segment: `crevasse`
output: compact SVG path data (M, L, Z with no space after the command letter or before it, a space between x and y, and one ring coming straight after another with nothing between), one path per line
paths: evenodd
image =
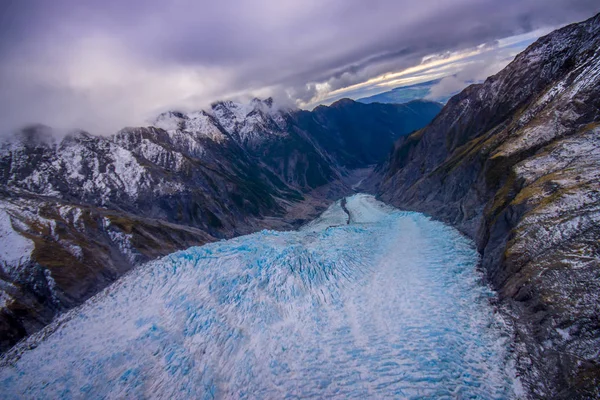
M178 252L141 267L5 356L0 371L0 383L5 397L56 398L376 398L513 398L515 385L508 348L510 335L488 301L493 293L483 285L475 267L479 259L471 242L456 231L419 213L397 211L364 194L347 198L344 211L339 200L320 217L297 232L266 231Z

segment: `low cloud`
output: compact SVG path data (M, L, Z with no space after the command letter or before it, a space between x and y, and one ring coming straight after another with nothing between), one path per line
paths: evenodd
M131 0L126 2L118 0L31 0L25 1L5 0L0 5L0 134L13 131L22 125L39 122L64 130L79 128L106 135L128 125L143 125L156 114L168 109L201 109L216 100L275 95L277 103L309 107L360 91L413 79L419 74L433 76L449 74L461 79L475 79L490 70L482 61L465 66L466 72L458 75L447 66L404 73L433 60L426 57L441 57L486 43L490 48L501 46L502 38L525 33L544 26L555 26L589 17L600 9L595 0L509 0L509 4L488 0L460 0L442 3L436 0L426 0L416 3L405 0L334 0L326 2L315 0L275 2L264 0L237 0L221 3L198 0ZM435 90L442 92L458 84L448 79Z
M458 71L452 75L444 77L440 82L432 87L429 94L426 98L434 100L456 94L472 83L482 82L488 77L495 74L501 70L512 61L515 55L515 48L504 49L493 46L491 49L487 46L484 47L485 52L459 66Z
M2 126L4 130L14 130L25 124L33 122L46 124L60 131L82 128L101 134L110 134L127 125L143 125L159 113L168 109L190 109L206 107L217 95L223 94L224 84L230 77L226 68L201 68L182 65L162 65L137 58L121 47L117 41L104 37L85 38L60 51L42 52L15 60L11 64L3 66L1 73L2 99Z

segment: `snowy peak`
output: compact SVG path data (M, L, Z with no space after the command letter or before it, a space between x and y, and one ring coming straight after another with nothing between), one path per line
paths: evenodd
M241 145L245 147L252 148L274 137L286 136L286 118L287 112L276 108L272 98L264 100L255 98L248 104L244 104L231 101L217 102L212 105L212 111L215 117L223 128Z
M84 131L78 131L69 134L62 139L59 145L59 149L63 149L72 146L83 146L89 148L101 146L102 142L106 142L106 139L102 137L92 135Z
M256 106L261 107L266 106L264 107L271 108L272 108L274 103L273 99L274 98L270 97L269 98L262 100L258 98L254 98L251 103Z
M185 122L185 126L184 130L197 135L203 135L216 142L221 142L227 139L227 136L218 128L218 123L212 115L210 115L204 111L195 112L189 113Z
M211 109L215 114L226 115L235 119L238 121L243 121L250 113L257 111L262 111L266 113L273 113L277 112L277 108L274 105L274 100L270 97L264 100L257 98L252 99L249 103L242 103L229 100L216 102L211 105Z
M186 114L181 112L174 112L172 111L163 113L158 116L153 125L168 132L172 136L179 136L183 133L188 133L198 138L207 138L216 142L221 142L227 139L226 135L222 132L217 125L217 121L209 114L202 110Z
M289 110L280 109L276 107L272 98L262 99L254 98L248 103L243 103L231 101L221 101L212 104L209 112L203 110L186 113L175 111L171 111L160 114L154 122L153 126L167 131L171 137L183 142L185 135L191 135L197 140L209 139L218 143L222 143L230 137L236 141L239 145L247 149L252 149L270 139L286 136L287 123L286 119L289 114Z

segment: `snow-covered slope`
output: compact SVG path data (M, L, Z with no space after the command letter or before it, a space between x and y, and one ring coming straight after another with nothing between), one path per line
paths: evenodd
M0 240L3 244L0 250L0 263L9 271L13 268L17 268L21 265L29 261L34 247L34 245L32 241L21 235L16 231L13 225L16 223L3 205L0 205Z
M317 222L298 232L265 231L176 253L142 267L11 351L1 360L0 381L5 396L43 398L72 397L120 398L330 398L511 398L517 388L508 349L508 329L490 305L491 291L483 285L475 268L479 258L471 242L453 229L417 213L400 212L364 195L355 195L345 202L349 223L336 217L346 213L338 201Z
M191 139L195 137L206 137L214 141L220 142L226 140L227 136L219 129L218 124L214 117L203 111L198 111L187 114L172 112L163 113L158 117L154 123L155 127L162 129L168 132L172 139L176 138L180 138L180 140Z
M287 135L287 119L289 118L291 110L276 108L271 97L265 100L253 99L250 104L243 104L230 101L220 102L212 104L212 112L223 128L239 143L244 146L250 148L254 148L266 140L271 140L275 138Z

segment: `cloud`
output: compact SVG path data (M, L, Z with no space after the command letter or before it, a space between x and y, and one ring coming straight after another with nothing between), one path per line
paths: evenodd
M230 77L228 69L209 67L192 67L183 65L165 66L138 58L121 47L117 41L103 37L87 37L63 49L54 49L50 52L37 54L35 59L24 57L1 68L2 110L3 124L12 129L29 122L41 122L59 130L68 130L80 127L102 134L113 133L126 125L146 125L150 118L167 109L189 109L205 107L218 95L223 94L224 84Z
M452 74L446 76L437 84L432 87L427 97L429 99L438 99L452 95L460 91L470 84L483 81L488 77L498 72L511 62L519 51L524 47L524 44L529 44L542 33L547 32L535 32L526 38L521 37L519 41L515 43L511 40L507 40L505 44L500 45L498 41L490 45L485 44L480 47L481 53L472 56L453 66ZM517 43L521 45L515 47Z
M227 2L180 0L92 0L83 2L78 0L4 0L0 7L0 132L8 132L23 124L39 122L63 129L82 128L97 133L112 133L121 126L142 124L155 113L168 109L193 109L205 106L214 100L256 95L275 95L280 102L308 107L357 90L366 90L416 78L419 73L433 76L449 72L446 58L484 43L491 48L501 46L503 38L526 33L544 26L554 26L587 18L600 9L594 0L510 0L501 3L494 0L422 0L416 3L408 0L329 0L294 0L279 2L264 0L234 0ZM412 68L422 68L418 72L401 73ZM479 70L484 71L484 64L479 62Z

